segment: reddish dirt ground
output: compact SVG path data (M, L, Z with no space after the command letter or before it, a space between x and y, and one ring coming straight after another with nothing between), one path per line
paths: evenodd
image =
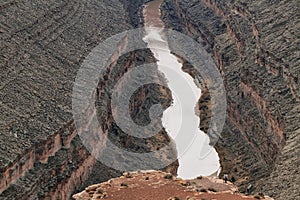
M126 173L119 178L109 180L108 182L90 186L80 193L73 196L73 199L78 200L91 200L96 199L119 200L192 200L246 200L257 200L257 198L242 195L237 193L237 188L230 183L225 184L222 180L208 177L204 177L197 179L185 181L163 172L157 171L150 171L146 172L142 172ZM264 199L262 196L261 199ZM269 199L271 198L264 198Z

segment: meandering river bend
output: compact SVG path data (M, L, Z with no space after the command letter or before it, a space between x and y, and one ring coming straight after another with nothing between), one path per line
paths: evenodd
M157 60L158 69L164 74L168 82L168 86L172 93L173 103L163 114L162 122L169 135L173 138L176 143L179 163L178 176L185 179L191 179L201 175L207 176L216 172L220 167L218 155L214 148L209 145L209 140L207 135L199 130L199 118L195 112L195 107L201 94L201 90L196 85L192 77L188 74L182 71L182 63L176 56L171 53L167 42L164 35L164 24L161 18L160 6L164 0L155 0L145 5L143 12L145 30L146 34L143 41L145 41ZM193 138L189 146L182 146L182 141L189 138ZM207 157L201 158L200 153L208 152Z

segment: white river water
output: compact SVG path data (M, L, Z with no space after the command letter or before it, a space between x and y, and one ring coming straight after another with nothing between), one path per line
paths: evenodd
M220 167L218 155L214 148L209 145L209 137L198 128L200 120L195 111L195 107L201 94L201 90L196 85L192 77L188 74L182 71L182 64L178 58L171 53L168 46L168 42L163 39L164 35L163 31L164 25L160 17L161 15L159 7L164 0L154 0L146 5L143 13L145 24L146 35L144 38L145 41L157 60L158 68L165 76L168 82L168 88L172 91L173 103L163 114L162 122L169 135L173 138L176 143L179 163L178 176L184 179L191 179L200 175L207 176L212 174L219 170ZM183 140L188 140L188 138L194 138L187 147L182 147ZM206 157L201 158L204 152L208 153Z

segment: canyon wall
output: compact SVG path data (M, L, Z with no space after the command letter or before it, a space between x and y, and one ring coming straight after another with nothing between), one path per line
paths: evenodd
M239 187L241 191L245 193L247 187L251 187L250 192L262 192L278 199L296 199L298 195L297 191L299 178L298 167L300 163L296 156L299 155L300 120L300 84L299 80L300 66L297 36L299 32L299 19L296 15L297 11L297 1L245 1L241 0L227 1L203 0L198 1L180 0L166 0L162 6L163 18L167 28L171 28L184 33L201 43L212 56L223 78L227 94L228 105L226 122L221 137L215 147L219 154L222 167L222 174L227 173L230 177ZM204 86L204 92L199 102L201 122L200 126L203 131L207 130L210 116L209 108L211 103L209 93ZM202 76L193 71L189 63L185 63L185 69L194 76Z
M85 186L121 175L121 173L102 164L93 158L82 144L77 132L72 115L71 105L73 84L78 70L83 60L95 46L110 36L141 24L141 6L147 1L115 0L111 1L79 0L67 1L25 0L23 1L3 1L0 5L0 31L1 35L0 86L0 199L68 199L74 191L82 190ZM178 0L166 0L162 7L164 19L166 26L189 35L202 44L213 57L223 77L227 94L228 108L226 123L221 137L216 146L221 160L222 173L228 173L243 193L251 183L251 192L262 192L278 199L296 199L298 187L299 145L300 130L299 81L299 55L297 39L299 32L299 19L296 15L298 6L296 1L245 1L241 0L227 1L203 0L198 1ZM160 148L170 141L164 130L154 137L142 141L126 135L114 123L109 107L110 95L109 90L113 85L112 78L119 78L130 69L144 63L154 62L153 58L148 50L128 53L118 59L100 80L95 101L99 120L109 122L101 129L118 146L136 152L146 152ZM131 103L133 119L138 120L138 116L143 116L139 123L148 123L147 110L152 104L160 102L166 107L170 102L168 89L153 85L143 87L134 95ZM209 91L205 91L200 101L201 129L206 130L209 119ZM163 170L176 174L177 161ZM105 149L105 141L100 149ZM166 158L158 156L158 160Z
M83 60L95 46L109 37L132 27L136 20L127 13L128 2L112 1L97 1L93 0L79 1L24 1L1 1L0 10L1 55L0 64L1 74L0 93L0 199L69 199L72 193L79 190L92 183L101 182L120 175L121 173L102 164L90 155L78 136L72 113L72 90L77 72ZM108 67L109 76L120 77L130 68L135 67L137 62L154 62L150 52L133 52L120 58L111 58L119 60ZM137 108L153 102L152 97L165 93L164 98L160 99L167 105L170 100L168 93L165 89L158 87L150 94L147 88L142 89L137 93L133 102L133 117L147 114L144 110ZM109 119L112 124L106 124L103 130L113 140L127 148L133 145L135 138L125 137L112 121L112 117L109 113L103 114L101 109L108 111L108 107L95 107L100 119ZM163 131L148 141L139 141L135 146L148 151L159 148L170 139ZM103 94L104 101L109 102L109 89L114 82L107 80L107 76L99 82L99 88L94 93ZM177 162L164 169L176 174ZM105 149L106 141L104 141L100 149ZM157 156L157 161L165 159ZM175 156L175 149L170 156ZM101 93L100 88L107 92Z

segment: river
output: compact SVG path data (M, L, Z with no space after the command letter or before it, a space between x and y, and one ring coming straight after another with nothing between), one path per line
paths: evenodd
M198 128L200 120L195 111L195 107L201 94L201 90L196 85L192 77L188 74L182 71L182 63L175 55L171 54L168 43L164 38L164 24L161 18L160 6L164 0L155 0L145 5L143 12L145 30L146 34L143 41L145 41L157 60L158 69L164 74L168 82L168 86L172 93L173 103L163 114L162 120L163 125L170 136L175 141L177 148L179 164L178 175L180 178L187 179L195 178L200 175L208 176L218 171L220 167L218 155L214 148L209 145L209 137ZM182 147L180 145L185 138L193 138L188 147ZM200 157L205 152L207 152L207 156L203 158Z

